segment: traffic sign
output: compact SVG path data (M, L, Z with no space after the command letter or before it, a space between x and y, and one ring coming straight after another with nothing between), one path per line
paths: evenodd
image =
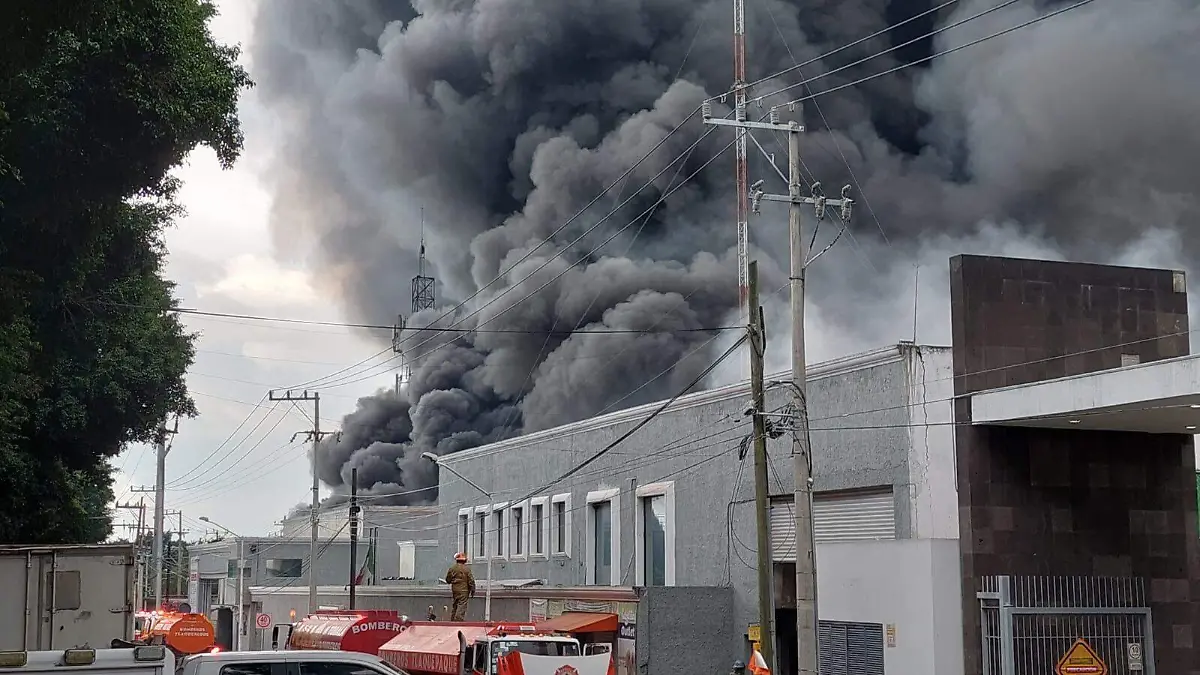
M1085 639L1077 639L1072 646L1059 661L1055 671L1056 675L1108 675L1109 671L1106 665Z
M1142 644L1138 643L1127 643L1127 652L1128 670L1132 672L1144 671Z
M272 618L269 614L261 613L256 616L255 622L257 627L264 630L270 628L272 625Z

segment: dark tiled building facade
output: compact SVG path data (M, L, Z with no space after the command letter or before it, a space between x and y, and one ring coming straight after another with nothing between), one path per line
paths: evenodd
M1200 541L1197 537L1196 470L1191 435L970 426L970 393L1187 355L1189 347L1187 300L1182 272L976 256L957 256L951 260L951 283L957 467L967 675L982 675L979 606L975 595L985 577L996 575L1077 576L1129 576L1145 578L1153 612L1157 672L1164 675L1200 675Z

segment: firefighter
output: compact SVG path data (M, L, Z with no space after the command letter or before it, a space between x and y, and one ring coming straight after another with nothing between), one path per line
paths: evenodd
M464 621L469 599L475 595L476 589L474 576L466 564L467 557L465 553L460 552L455 555L455 562L448 570L445 577L445 582L450 585L453 599L451 621L458 622Z

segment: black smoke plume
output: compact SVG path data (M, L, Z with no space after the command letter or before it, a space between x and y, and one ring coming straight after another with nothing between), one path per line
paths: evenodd
M311 246L350 313L375 323L408 307L422 207L442 308L409 319L423 327L511 265L619 176L709 96L726 91L732 82L730 3L687 0L261 0L251 51L257 101L271 112L281 135L272 169L273 225L279 248ZM1193 224L1200 212L1193 166L1198 153L1200 14L1190 0L1098 1L930 62L831 93L805 105L805 174L821 180L827 195L852 182L860 203L850 231L811 271L817 353L911 338L914 265L933 266L920 291L937 294L946 255L957 252L1028 253L1106 261L1127 258L1187 266L1200 247ZM512 289L463 326L504 313L486 327L530 332L447 335L416 349L413 378L403 395L368 395L321 450L319 478L341 493L354 466L364 490L400 504L430 501L433 475L421 452L445 453L664 397L689 381L713 355L712 333L679 331L728 323L735 304L732 156L723 157L605 247L593 250L715 154L732 136L715 132L579 244L571 242L701 137L705 127L694 117L602 201L444 324ZM749 76L752 80L809 60L932 7L928 0L762 0L748 3ZM812 83L816 93L948 49L1063 7L1065 3L1029 0ZM762 95L887 49L994 6L992 1L966 0L754 88ZM786 219L778 209L765 208L752 225L768 293L780 282ZM774 191L784 191L771 165L752 147L751 171ZM652 331L617 335L551 334L599 327ZM573 263L581 263L528 301L516 302ZM783 167L785 151L764 134L758 138ZM828 221L816 232L818 249L838 233ZM801 87L765 100L766 107L810 92ZM641 389L648 374L670 372Z

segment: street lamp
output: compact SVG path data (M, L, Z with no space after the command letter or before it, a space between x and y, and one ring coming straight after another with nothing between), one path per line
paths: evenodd
M492 569L493 557L492 552L487 549L487 537L483 531L479 535L484 538L484 551L486 558L486 576L484 622L489 622L491 618ZM450 472L488 498L489 503L494 502L493 494L484 489L448 465L441 462L439 456L431 452L423 452L421 457Z
M237 651L242 651L243 645L243 614L244 610L243 579L245 561L243 550L244 541L242 537L231 530L213 521L205 516L200 516L199 520L210 524L238 539L238 561L237 584L238 610L235 623L236 631L236 643L235 647Z

